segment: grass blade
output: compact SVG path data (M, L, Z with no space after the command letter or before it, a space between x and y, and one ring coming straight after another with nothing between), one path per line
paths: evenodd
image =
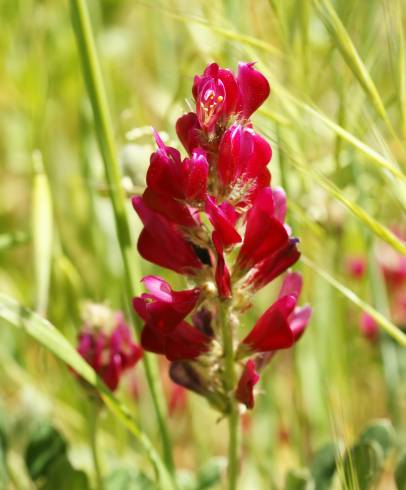
M115 398L90 366L79 354L62 334L49 322L34 312L24 307L12 299L0 293L0 319L13 327L21 329L40 344L73 369L85 380L98 391L102 399L106 405L138 440L152 463L159 478L163 489L174 490L171 480L160 457L147 437L139 428L129 412L124 405Z
M32 197L32 229L35 275L35 308L38 313L45 316L47 309L49 293L52 259L53 231L53 217L52 202L49 182L44 170L41 153L38 150L33 153L34 165L33 194Z
M113 207L117 233L123 261L126 289L129 302L131 297L139 292L139 276L135 260L135 253L131 238L127 214L125 193L122 185L121 172L114 141L114 136L102 74L95 43L86 0L70 0L72 19L84 76L93 111L96 132L109 188L110 196ZM165 419L165 411L162 390L158 388L160 384L156 373L155 360L147 353L143 359L147 381L151 394L161 436L165 462L170 472L174 472L171 443ZM134 320L139 335L141 330L141 325L138 319Z
M360 298L351 290L345 286L327 272L319 267L319 266L306 256L302 255L301 258L302 262L313 270L349 300L360 308L374 319L386 333L399 343L401 346L406 347L406 334L396 326L382 314Z
M348 66L361 85L371 101L372 104L376 111L389 127L391 127L385 107L377 89L367 69L357 51L345 27L331 4L330 0L314 0L314 3L334 41Z

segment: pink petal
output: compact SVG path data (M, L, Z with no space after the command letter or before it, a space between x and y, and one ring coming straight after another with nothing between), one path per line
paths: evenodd
M239 63L238 68L238 74L237 79L242 99L243 109L242 114L245 118L249 118L253 112L255 112L262 104L266 100L270 93L270 87L266 78L258 71L253 68L255 63Z
M245 405L248 409L252 409L254 406L254 392L253 394L254 387L259 381L260 377L255 368L255 364L253 360L248 360L244 368L244 370L239 380L237 388L235 395L237 400L241 403Z

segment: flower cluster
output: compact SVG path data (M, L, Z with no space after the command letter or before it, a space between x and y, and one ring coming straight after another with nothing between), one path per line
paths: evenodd
M145 350L163 355L170 361L170 376L174 382L205 397L221 411L227 412L235 399L250 409L254 404L253 389L259 378L258 371L268 363L275 351L292 346L304 331L311 314L310 307L297 308L302 282L300 274L288 272L276 301L265 312L246 336L238 342L239 318L250 307L253 294L286 271L299 258L298 241L285 223L286 197L282 188L270 188L271 175L267 167L272 155L270 144L255 131L249 118L261 105L270 93L269 81L250 63L239 63L237 76L214 63L207 66L202 76L195 76L192 91L197 110L181 116L176 123L176 132L188 155L183 161L178 150L166 145L154 131L157 149L151 156L144 195L133 197L132 204L144 226L138 240L138 251L145 260L183 275L191 288L176 292L163 278L150 275L142 279L147 292L132 300L135 310L145 323L140 341ZM225 372L226 337L231 338L233 362L239 378L230 392Z
M78 343L77 350L80 354L90 365L112 391L116 390L119 384L123 372L135 366L142 356L142 349L132 339L130 330L125 322L122 312L117 312L113 313L107 308L101 305L90 304L87 308L84 324L78 336Z

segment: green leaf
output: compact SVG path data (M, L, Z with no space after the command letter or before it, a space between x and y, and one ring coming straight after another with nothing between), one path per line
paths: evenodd
M41 490L90 490L90 488L87 476L84 472L73 468L66 456L62 456L52 465L48 474L45 484L41 486Z
M308 470L306 469L299 469L301 470L295 469L297 470L290 470L286 477L285 483L284 490L314 490L315 486L314 487L314 482Z
M328 443L317 451L313 458L310 468L311 473L315 482L315 490L325 490L329 489L336 470L336 462L338 451L338 446L334 443Z
M383 451L384 456L386 457L391 449L394 447L396 434L392 424L388 419L382 419L371 422L361 434L359 440L366 442L370 441L374 441L380 445Z
M403 450L398 460L397 465L395 471L395 478L397 489L398 490L406 490L406 450Z
M160 457L145 434L141 432L127 408L120 402L113 395L98 377L93 369L84 360L61 333L48 321L36 313L22 306L12 299L0 293L0 319L15 328L19 328L42 345L70 367L99 392L100 396L107 407L138 440L149 458L159 476L161 487L170 489L174 488L166 469Z
M46 425L38 428L32 435L26 450L25 457L25 462L29 473L33 481L35 481L46 476L54 462L61 457L66 455L66 443L58 431L51 426Z
M343 460L343 479L347 489L368 490L376 482L382 471L384 458L383 451L377 442L365 441L357 443L349 450L346 453Z

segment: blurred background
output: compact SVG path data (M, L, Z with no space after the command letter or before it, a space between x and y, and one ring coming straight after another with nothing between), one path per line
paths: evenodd
M240 489L283 488L288 471L310 466L318 450L328 444L353 445L363 428L376 419L388 418L396 429L396 448L384 462L379 489L395 489L394 471L406 439L405 348L384 330L406 327L405 207L406 125L405 19L406 7L404 0L236 0L88 1L105 79L127 197L142 192L152 146L151 126L155 127L170 145L179 147L173 126L177 118L192 106L191 88L193 79L212 60L235 71L238 61L257 61L257 68L269 78L273 93L253 120L258 131L270 140L274 155L270 165L273 185L282 185L288 194L289 223L300 240L304 258L294 267L305 275L302 303L309 302L315 310L309 329L294 350L278 354L262 378L254 412L244 415L244 462ZM95 137L92 113L84 86L68 3L54 0L2 0L0 8L0 290L49 319L75 346L84 301L100 302L128 314L122 264L107 186ZM34 488L23 458L33 430L51 423L66 439L72 464L93 476L86 426L85 394L67 368L32 340L2 323L0 331L0 431L3 435L3 466L9 475L9 488ZM211 488L222 488L214 475L224 470L227 438L226 425L202 398L173 392L163 364L162 373L171 414L168 420L174 443L176 464L187 488L196 488L193 475L204 472L214 477ZM118 421L104 413L99 440L101 460L105 475L125 467L143 474L145 456ZM158 446L160 441L141 364L128 374L117 395L133 410L141 427ZM262 289L244 323L248 329L274 298L279 284ZM141 227L128 202L134 243ZM139 275L158 271L152 265L140 260ZM164 271L175 288L183 288L182 278ZM383 328L370 314L369 305L385 317Z

